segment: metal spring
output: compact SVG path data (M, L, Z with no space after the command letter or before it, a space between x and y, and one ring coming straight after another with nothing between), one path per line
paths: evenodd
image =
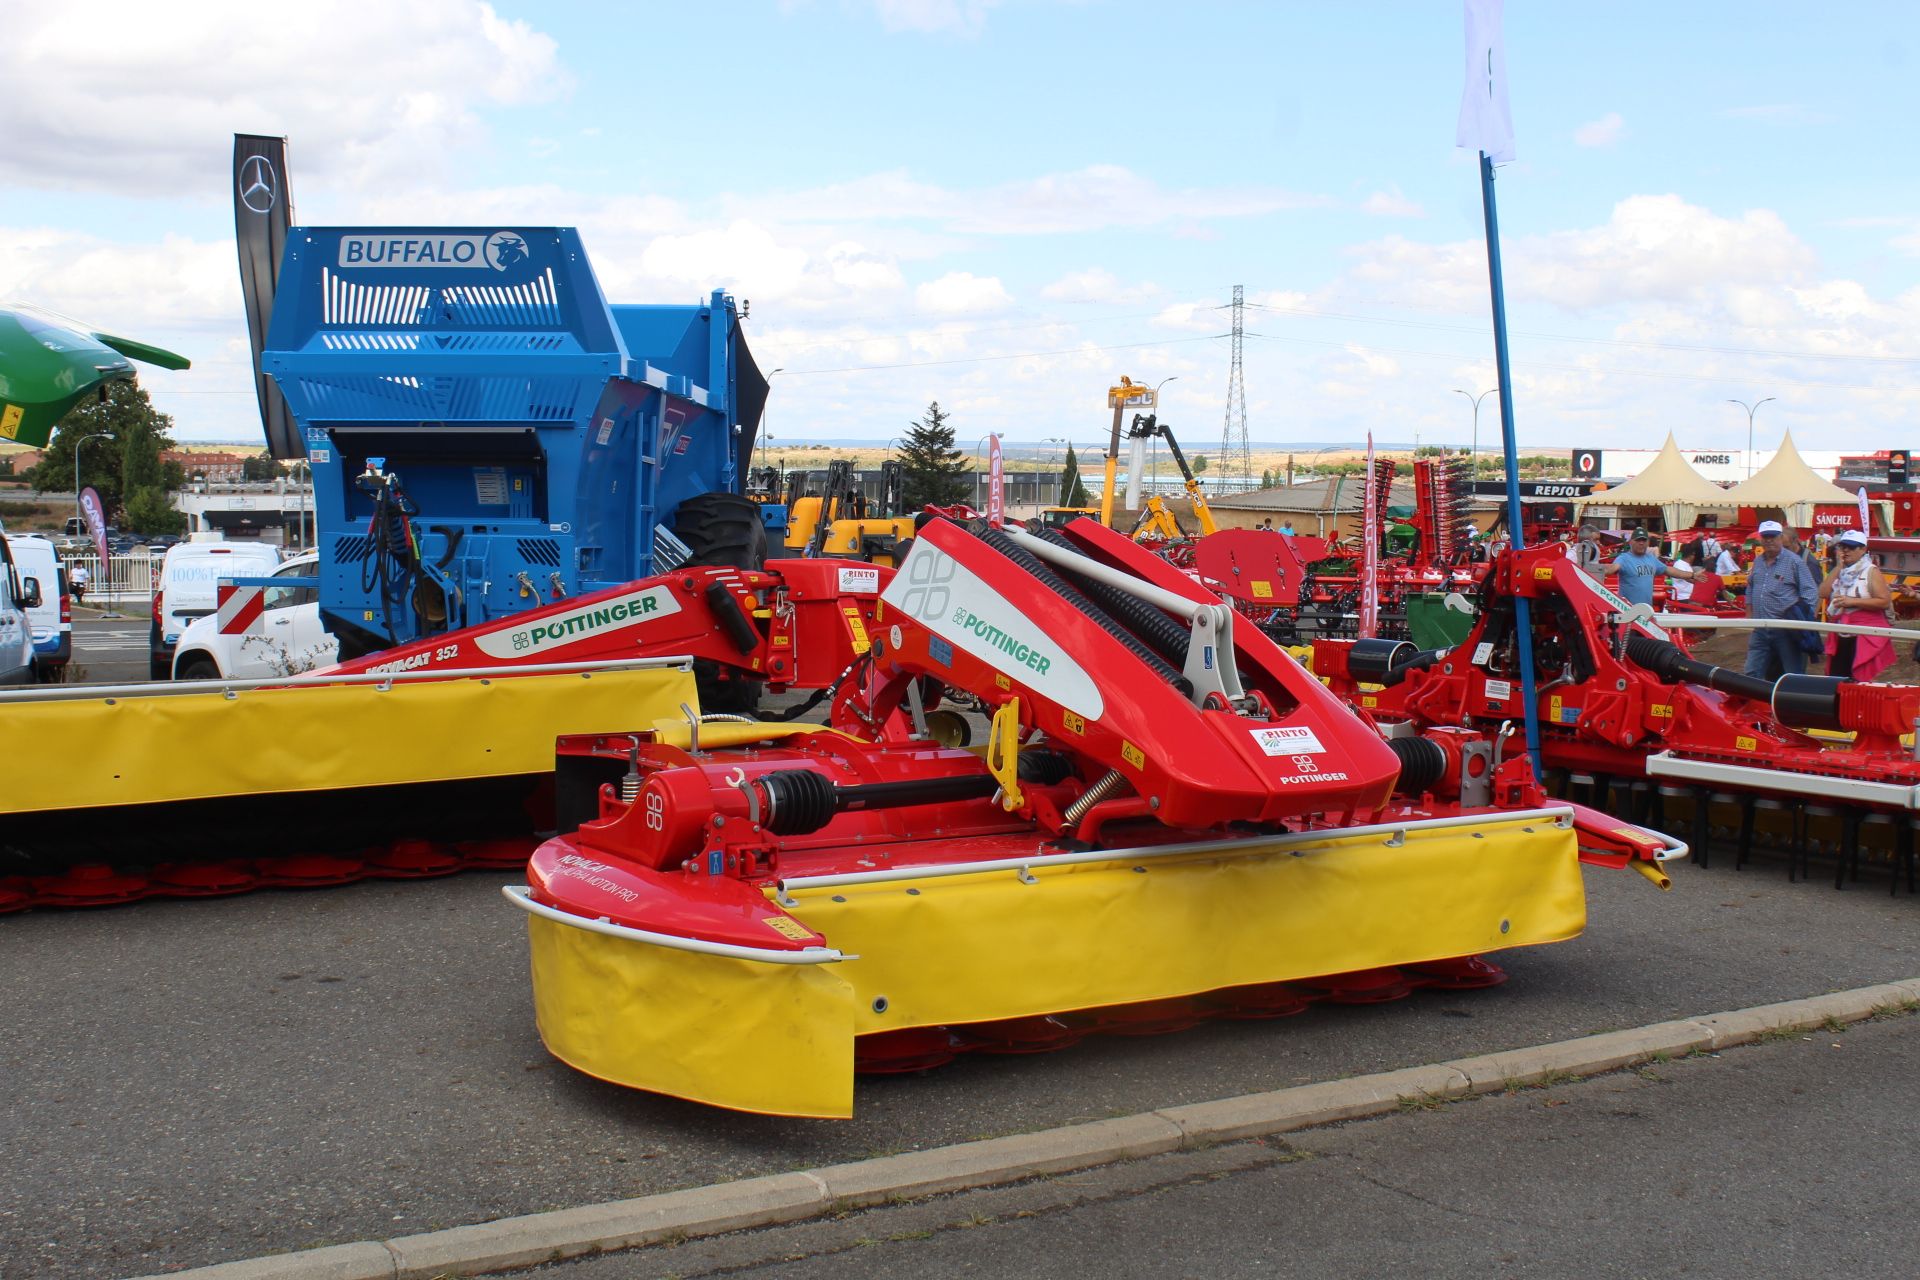
M1089 810L1112 795L1125 786L1127 781L1124 775L1119 770L1111 770L1100 779L1062 812L1064 826L1074 827Z

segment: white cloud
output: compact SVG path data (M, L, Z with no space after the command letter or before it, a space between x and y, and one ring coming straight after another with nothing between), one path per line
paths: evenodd
M1814 253L1770 210L1751 210L1735 218L1725 218L1674 195L1639 195L1618 202L1606 224L1507 241L1505 251L1508 294L1574 311L1637 302L1679 301L1744 284L1775 286L1803 278L1814 267ZM1462 308L1485 304L1485 246L1477 240L1432 245L1394 236L1350 250L1356 262L1351 276L1381 294L1399 294L1400 300Z
M1427 215L1421 204L1406 198L1396 183L1387 190L1374 192L1365 199L1361 206L1363 212L1375 216L1423 218Z
M926 33L951 32L967 36L977 36L984 28L988 12L998 4L1000 0L873 0L875 10L884 28L890 31L906 31Z
M1718 113L1722 118L1754 121L1762 123L1784 125L1801 125L1831 123L1836 118L1828 114L1814 111L1802 103L1745 106L1725 108Z
M341 185L404 177L417 189L420 173L445 171L448 152L481 136L480 111L564 92L568 85L553 39L474 0L424 0L372 10L345 0L316 0L290 9L229 0L158 6L138 0L101 0L86 7L85 22L102 40L77 35L75 11L61 6L9 6L6 37L0 44L0 137L0 178L10 185L156 195L223 194L234 129L293 136L301 173Z
M1624 134L1624 118L1617 112L1610 112L1600 118L1582 125L1574 131L1573 138L1576 145L1585 148L1604 148L1616 146Z
M915 292L915 304L922 311L940 314L966 314L1002 310L1012 305L1013 299L997 277L981 277L963 271L953 272L918 287Z
M237 325L243 312L233 242L203 242L170 235L156 242L116 242L60 229L0 227L0 279L10 300L31 302L69 316L89 327L138 338L159 328L174 329Z
M1134 303L1153 296L1161 291L1151 282L1126 283L1104 268L1091 268L1064 276L1044 286L1040 292L1042 297L1049 300L1072 303Z
M744 214L787 221L927 222L955 235L1029 235L1075 233L1112 228L1140 228L1205 222L1212 219L1262 216L1295 209L1330 207L1331 199L1262 186L1168 189L1120 165L1096 165L980 189L947 188L919 181L901 169L818 188L729 201L727 206Z

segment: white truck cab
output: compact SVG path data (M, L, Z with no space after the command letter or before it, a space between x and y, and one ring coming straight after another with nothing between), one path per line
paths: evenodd
M195 541L174 546L166 553L154 596L150 634L151 675L154 680L165 680L173 673L175 650L188 623L215 612L218 580L269 575L281 561L275 546L256 542L201 541L198 534Z
M269 574L235 572L224 577L260 576L289 581L263 587L259 619L243 633L222 634L217 611L187 622L177 641L171 673L174 680L273 678L307 671L338 662L338 640L321 626L317 586L310 583L317 573L317 554L309 553L285 562Z

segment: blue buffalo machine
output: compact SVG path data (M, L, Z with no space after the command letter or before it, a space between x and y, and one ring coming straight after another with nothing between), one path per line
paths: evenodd
M608 305L575 229L310 228L290 227L261 360L293 415L314 482L322 616L348 658L639 578L684 562L758 564L765 540L758 507L740 496L768 386L745 343L734 299L719 290L701 305Z

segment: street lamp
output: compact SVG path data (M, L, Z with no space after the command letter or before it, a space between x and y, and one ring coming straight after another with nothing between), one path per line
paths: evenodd
M767 443L773 438L765 427L768 415L767 405L763 405L759 443L760 453L760 463L763 468L766 464L766 457ZM773 377L785 371L784 367L777 367L769 372L766 376L770 388Z
M1749 431L1746 462L1747 462L1747 474L1750 479L1753 472L1753 451L1754 417L1760 406L1775 399L1775 397L1768 397L1750 405L1735 399L1730 399L1726 402L1736 404L1746 410L1749 420Z
M310 464L305 458L293 460L290 469L303 470L306 474L304 485L296 489L298 501L297 516L299 550L304 551L308 549L306 504L307 496L311 489L311 469Z
M1473 424L1472 445L1470 453L1470 479L1477 481L1477 428L1479 407L1484 398L1495 393L1498 387L1482 392L1477 397L1464 390L1454 389L1456 393L1468 397L1473 404Z
M1149 472L1151 480L1146 488L1146 492L1156 492L1158 480L1158 433L1151 440L1152 459ZM1172 375L1157 383L1154 390L1154 412L1157 418L1160 408L1160 390L1166 383L1177 379L1179 375Z

